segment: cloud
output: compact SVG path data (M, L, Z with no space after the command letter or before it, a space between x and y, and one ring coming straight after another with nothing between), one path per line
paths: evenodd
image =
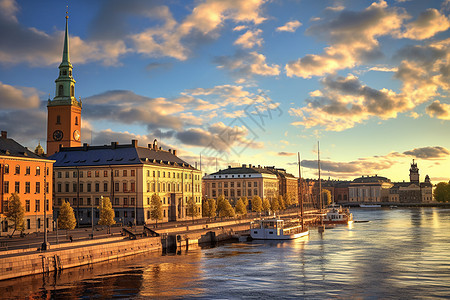
M346 162L337 162L326 160L320 160L321 171L332 173L330 175L337 176L341 178L350 177L360 176L363 174L376 174L392 167L392 165L396 163L388 159L369 159L362 159L354 161ZM302 167L317 170L318 165L317 160L302 160L301 163Z
M369 68L369 71L388 72L396 72L397 70L397 68L393 67L383 67L375 66L377 67L373 67Z
M446 120L450 120L450 105L445 103L440 103L440 101L436 99L433 103L426 107L426 113L431 117L435 117L439 119Z
M146 70L148 71L152 71L160 69L167 69L171 68L173 64L171 63L161 63L153 62L155 63L151 63L146 66Z
M302 108L291 108L289 112L292 116L298 117L302 120L291 123L294 125L302 125L308 128L316 126L323 126L326 130L339 131L354 127L356 124L361 123L372 117L377 117L384 119L395 118L399 112L403 112L412 108L412 103L405 96L386 89L377 90L362 84L356 76L350 74L346 77L336 76L328 76L321 80L324 89L319 92L316 91L310 94L311 98L306 100L308 104Z
M433 159L444 158L450 155L450 151L443 147L437 146L433 147L431 147L415 148L415 149L403 152L404 155L412 156L413 157L423 159Z
M235 27L234 26L233 31L241 31L248 28L247 27L247 26L244 25L240 25Z
M254 75L267 76L274 76L279 75L280 71L280 66L275 64L269 65L266 62L266 57L262 54L255 52L245 53L247 52L237 51L234 56L220 56L215 58L213 62L217 64L219 68L223 68L228 70L237 76L250 76Z
M263 42L263 40L260 36L262 32L262 30L258 29L253 31L249 30L240 36L234 43L234 45L239 45L245 49L250 49L254 47L255 46L261 46Z
M337 5L339 6L326 7L325 10L336 12L337 12L341 11L345 9L345 7L343 6Z
M39 92L34 88L20 87L16 87L9 85L0 82L0 105L2 109L19 109L38 108L40 104L39 96Z
M300 21L296 20L292 21L290 21L285 24L284 25L277 28L276 27L276 31L281 32L295 32L297 28L301 26L302 24Z
M0 129L8 132L8 137L9 137L24 145L32 145L37 146L37 141L40 140L43 147L47 139L46 135L47 117L45 110L31 109L25 109L27 110L4 111L0 111ZM20 126L17 125L20 121Z
M297 153L285 152L278 152L277 155L280 156L295 156L296 154Z
M445 31L450 28L450 20L444 15L440 13L437 9L433 8L428 8L426 11L422 12L416 20L410 23L405 25L406 29L399 37L407 38L415 40L421 40L430 38L440 32Z
M362 11L356 12L344 10L336 18L317 24L312 25L306 32L311 35L331 42L330 46L325 48L323 54L309 54L295 61L288 62L285 67L286 73L289 78L295 76L305 78L309 78L313 76L321 76L342 69L351 68L363 62L374 60L382 56L377 38L381 36L395 34L400 28L403 22L408 16L402 10L395 8L388 8L386 1L373 2L369 7Z

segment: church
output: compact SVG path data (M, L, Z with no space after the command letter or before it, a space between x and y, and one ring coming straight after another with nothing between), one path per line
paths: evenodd
M75 212L78 226L96 224L99 218L98 206L102 197L109 197L114 209L116 222L124 224L147 224L154 222L150 217L150 199L153 194L159 195L162 201L163 221L172 221L192 219L192 212L187 205L190 199L194 200L196 216L201 217L202 198L201 189L201 171L179 158L175 149L164 150L158 146L157 140L145 147L140 147L137 140L132 140L130 144L120 144L112 141L110 145L92 146L81 142L81 122L82 102L75 97L75 81L73 75L73 67L70 61L69 49L68 16L66 16L65 32L62 61L59 67L59 75L55 82L56 86L55 97L48 100L47 141L47 157L54 161L54 187L53 191L54 213L56 218L63 202L69 202Z

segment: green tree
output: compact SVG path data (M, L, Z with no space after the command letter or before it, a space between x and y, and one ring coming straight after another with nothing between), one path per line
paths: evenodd
M242 199L239 199L236 204L235 210L236 214L241 215L245 215L247 214L247 210L245 205Z
M151 206L150 213L151 219L156 221L156 228L157 226L157 222L158 220L162 220L163 217L162 212L162 205L160 197L156 194L153 194L151 198Z
M208 209L206 213L206 217L208 217L210 219L215 217L216 215L217 207L216 200L210 198L205 201L208 203L207 206Z
M277 200L278 200L279 209L282 210L284 210L286 208L283 196L281 195L279 195Z
M197 206L192 196L190 197L189 198L187 204L187 216L191 216L192 218L193 224L194 222L194 218L198 216L199 214L198 209L197 211Z
M233 217L235 216L235 212L229 201L227 199L223 199L222 201L221 199L220 205L221 207L219 211L219 217Z
M261 213L262 209L263 209L262 202L261 198L259 196L255 195L256 196L253 196L251 204L252 206L252 211Z
M208 217L209 209L209 204L208 199L203 199L202 204L202 217Z
M74 229L76 225L76 220L74 212L69 202L64 201L60 209L60 212L57 220L58 222L58 228L61 229L66 230L66 234L67 236L67 231L70 230Z
M277 198L273 198L270 202L271 205L271 209L273 212L277 212L280 208L279 203Z
M8 206L8 210L5 214L6 217L8 221L10 221L14 223L14 230L11 236L14 235L14 234L16 230L23 231L24 229L24 209L21 203L19 195L16 193L12 193L9 199Z
M100 206L98 207L100 216L98 223L100 225L104 225L108 226L108 233L111 233L111 226L117 223L114 221L115 214L110 200L109 197L102 197L101 200Z
M270 201L266 198L264 198L262 205L263 206L263 210L267 212L268 213L269 213L271 208Z
M322 192L322 200L325 206L326 205L330 205L332 202L331 192L329 190L325 189L323 189Z
M450 183L441 182L437 184L434 190L434 197L436 201L441 202L450 202Z

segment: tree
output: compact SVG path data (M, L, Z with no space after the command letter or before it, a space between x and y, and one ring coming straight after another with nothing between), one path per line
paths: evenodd
M434 190L434 197L436 201L441 202L450 202L450 183L441 182L437 184Z
M208 200L210 199L203 199L202 204L202 217L210 217L208 216L209 210L209 202Z
M246 208L248 209L249 201L247 197L245 196L243 196L239 199L243 199L242 200Z
M291 207L294 203L293 204L292 198L290 194L286 193L284 200L285 199L284 203L285 201L285 206L287 207Z
M271 205L271 209L273 212L277 212L280 208L279 203L277 198L273 198L270 203Z
M278 202L279 208L280 210L284 210L286 208L284 200L282 195L279 195L278 198Z
M257 212L261 212L263 208L262 205L262 201L260 197L256 195L254 196L253 196L251 204L252 206L252 211Z
M227 199L223 199L220 203L219 217L233 217L235 216L235 212L229 201Z
M110 201L109 197L102 197L100 205L98 208L100 213L100 217L98 223L100 225L107 225L108 227L108 233L111 233L111 225L117 224L116 223L114 219L115 215L114 210L112 207L111 201Z
M271 206L269 200L266 198L264 198L262 205L264 212L265 210L268 214L270 212Z
M156 220L156 228L157 226L157 222L158 220L162 220L162 205L160 197L156 194L153 194L151 198L151 206L150 215L152 220Z
M236 204L235 210L236 214L241 215L245 215L247 214L247 210L245 205L242 199L239 199Z
M187 216L191 216L192 217L192 221L194 222L194 218L198 216L199 213L197 209L197 206L192 196L190 197L189 198L187 204Z
M325 205L330 205L332 202L331 192L329 190L325 189L323 189L322 192L322 200L324 204L325 202Z
M74 229L76 225L76 220L74 212L69 202L64 201L60 209L60 212L57 220L58 222L58 228L66 230L66 234L67 236L67 231L70 230Z
M211 199L211 198L206 200L208 209L206 213L206 217L208 217L210 219L215 217L216 215L217 205L215 199Z
M8 221L10 221L14 223L14 230L11 236L14 235L14 234L16 230L23 231L24 229L24 209L21 203L19 195L16 193L12 193L9 199L8 206L8 210L5 214L6 217Z
M220 216L220 212L226 208L226 203L224 202L228 202L223 195L220 195L217 199L217 211L219 216Z

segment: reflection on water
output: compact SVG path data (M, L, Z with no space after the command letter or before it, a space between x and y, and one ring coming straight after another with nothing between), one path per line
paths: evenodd
M259 241L223 245L217 248L193 250L176 256L161 256L157 254L148 254L93 266L68 270L54 276L35 276L0 282L1 298L61 298L78 299L87 297L136 299L157 298L265 298L274 297L326 299L332 298L373 299L399 298L403 299L448 297L450 290L450 209L421 208L417 209L384 209L370 210L356 209L352 210L356 220L369 220L370 222L337 227L319 234L316 228L312 228L308 237L291 241Z

